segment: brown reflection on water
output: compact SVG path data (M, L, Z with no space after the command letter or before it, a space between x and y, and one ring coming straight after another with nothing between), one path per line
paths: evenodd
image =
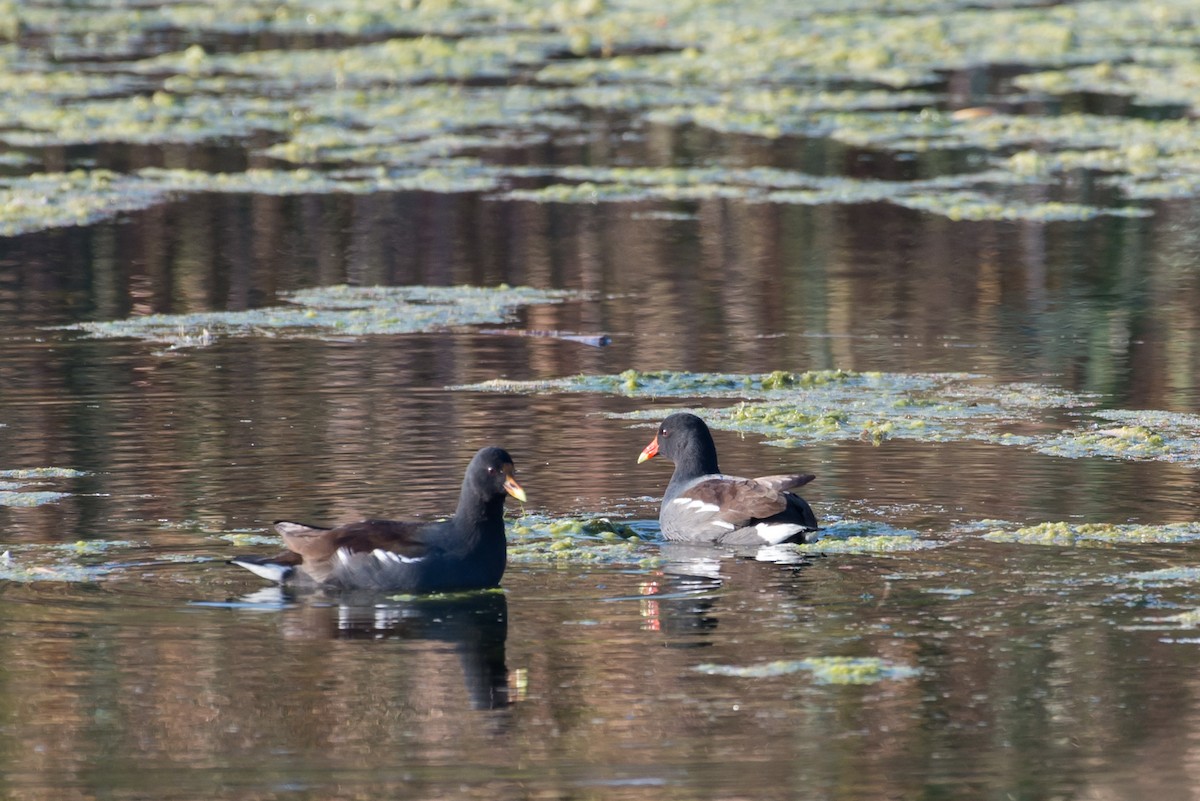
M540 313L564 325L615 333L632 367L722 369L735 362L749 368L954 369L980 371L1000 377L1052 374L1074 388L1105 392L1121 403L1145 405L1161 399L1174 408L1195 404L1197 283L1190 212L1166 205L1153 221L1112 218L1088 224L956 223L882 205L813 208L719 201L651 206L570 206L496 202L474 196L403 195L282 197L199 196L130 216L130 223L20 237L6 245L0 276L9 289L10 323L43 324L80 316L108 318L134 313L247 307L271 303L278 292L316 283L520 283L588 289L602 298L569 311ZM662 211L685 212L680 219L657 219Z
M558 324L616 333L632 366L719 369L738 362L753 370L786 367L965 369L1005 377L1055 374L1072 387L1109 393L1122 403L1194 405L1196 283L1189 212L1166 205L1153 221L1114 219L1085 224L952 223L883 205L818 207L754 205L722 200L662 206L571 206L498 203L469 195L401 194L366 197L248 198L237 195L204 195L131 216L131 223L21 237L5 247L10 305L6 326L24 319L25 328L64 319L264 305L279 291L326 283L528 283L593 290L602 300L557 313ZM654 211L685 211L684 219L655 219Z

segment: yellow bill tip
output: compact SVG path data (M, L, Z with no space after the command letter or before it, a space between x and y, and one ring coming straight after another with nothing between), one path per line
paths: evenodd
M521 486L513 478L509 477L504 483L503 487L508 494L523 503L527 501L527 497L525 492Z
M640 464L656 456L659 450L658 437L656 436L643 450L639 456L637 463Z

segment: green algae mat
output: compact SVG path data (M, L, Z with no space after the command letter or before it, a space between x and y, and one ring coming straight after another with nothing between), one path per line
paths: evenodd
M563 290L541 290L524 287L425 287L354 287L338 285L302 290L284 295L287 305L240 311L145 315L122 320L71 324L64 327L94 338L132 338L166 345L173 350L207 346L224 337L319 338L323 339L398 334L452 329L457 327L510 321L515 308L532 304L558 303L581 294Z
M540 381L494 380L455 388L469 391L596 393L646 399L742 399L734 405L704 409L701 413L711 427L763 435L770 446L797 447L824 441L859 440L881 445L894 438L930 442L973 441L1028 448L1044 454L1069 458L1105 457L1139 461L1158 461L1200 469L1200 415L1148 410L1096 409L1100 399L1041 384L996 382L979 375L960 373L890 373L835 370L757 374L628 371L609 375L583 375ZM676 407L643 410L617 415L628 419L658 422ZM1075 422L1071 429L1046 430L1059 418Z
M813 681L818 684L849 685L867 685L885 681L895 681L913 678L920 675L919 670L906 665L898 664L876 657L814 657L800 660L783 660L744 667L704 663L695 666L694 670L709 675L742 678L771 678L804 672L811 675Z
M296 194L412 191L481 193L498 201L545 203L676 203L708 200L805 205L889 203L956 220L1066 221L1152 214L1149 200L1193 195L1200 181L1196 111L1200 104L1195 0L1099 1L1057 5L1017 2L989 8L964 0L792 4L774 0L731 3L670 0L650 6L606 0L491 0L473 4L357 1L332 6L312 0L180 2L161 5L0 2L0 89L10 101L0 107L0 235L11 236L54 227L91 224L193 192ZM649 128L702 129L770 142L789 136L917 160L918 176L884 180L723 163L613 165L515 162L498 155L572 137L588 140L595 113L612 114L613 124L636 134ZM45 152L109 143L151 148L199 144L243 149L254 168L202 172L182 166L118 170L83 153L61 173L42 169ZM998 64L1016 76L964 107L945 89L945 74ZM1080 112L1072 97L1120 98L1133 110L1128 116ZM1107 201L1077 189L1080 170L1110 189Z
M1115 545L1158 544L1175 544L1192 542L1200 538L1200 522L1154 525L1051 522L1016 528L997 529L984 535L985 539L995 542L1064 547L1110 547Z

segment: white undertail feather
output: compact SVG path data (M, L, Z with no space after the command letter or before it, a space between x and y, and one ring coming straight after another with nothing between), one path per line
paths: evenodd
M232 563L248 570L262 578L279 583L283 583L291 573L292 569L290 566L271 563L262 564L254 562L233 559Z
M804 526L793 523L777 523L773 524L763 523L758 523L755 527L759 536L767 543L773 545L781 543L805 528Z

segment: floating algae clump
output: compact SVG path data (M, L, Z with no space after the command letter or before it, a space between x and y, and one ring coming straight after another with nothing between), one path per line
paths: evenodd
M0 506L17 507L30 507L53 503L68 497L69 493L53 491L31 491L16 489L6 483L0 483Z
M940 150L965 152L992 167L934 179L879 181L698 167L673 173L652 168L542 167L552 185L517 188L504 197L564 202L729 198L776 203L891 203L958 220L1081 220L1102 214L1147 215L1149 208L1087 205L1070 186L1075 167L1102 171L1127 199L1194 195L1200 188L1200 163L1194 147L1200 80L1192 3L1098 0L1069 4L1001 3L990 9L970 0L895 3L885 0L781 6L778 0L702 3L674 0L650 4L598 2L321 2L317 0L181 0L169 3L0 3L0 44L0 92L19 101L0 106L0 140L36 147L108 142L149 144L213 142L243 146L298 165L420 165L441 170L446 155L529 143L564 130L592 136L592 109L619 110L634 132L657 126L690 126L770 140L790 135L903 154ZM945 75L999 63L1016 67L1018 88L1043 95L1097 91L1172 110L1137 120L1096 114L1015 114L999 112L960 116L941 110ZM527 173L510 162L472 178L452 173L448 191L492 191ZM331 191L381 191L389 185L329 178ZM1023 184L1049 190L1030 199L1011 189ZM280 178L270 184L275 190L299 184Z
M922 550L939 547L943 544L932 540L921 539L915 530L897 528L883 522L842 520L821 528L821 539L814 543L802 544L790 544L783 546L805 554L823 553L828 554L874 554Z
M69 104L50 102L16 104L0 112L0 123L4 124L0 140L16 146L38 147L115 142L131 142L143 144L190 143L233 137L247 137L257 131L285 129L287 122L287 105L277 100L228 96L180 96L157 91L154 95L80 101Z
M918 675L920 670L873 657L817 657L798 660L782 660L745 667L705 663L695 666L694 670L709 675L745 678L768 678L782 676L804 671L811 673L818 684L861 685L872 684L887 680L902 680Z
M1074 458L1103 457L1171 462L1188 467L1200 467L1200 415L1150 410L1094 410L1088 415L1117 425L1097 424L1052 435L1013 432L1012 426L1036 421L1049 409L1082 409L1096 405L1097 397L1030 382L989 383L977 375L961 373L887 373L826 370L797 373L779 371L763 374L703 373L628 370L621 373L529 381L492 380L453 389L526 393L554 391L611 394L629 397L738 398L747 400L733 407L706 408L702 413L711 428L757 433L768 438L768 444L789 447L830 440L859 440L877 445L896 438L933 442L974 441L1029 448L1050 455ZM612 415L623 419L658 420L675 410L659 408Z
M0 560L0 580L27 583L41 581L72 582L90 582L98 580L108 573L109 569L102 566L90 566L61 562L57 563L27 562L22 558L10 556Z
M129 176L101 170L38 174L12 178L0 178L0 236L11 236L58 227L91 225L125 212L147 209L181 193L204 192L288 195L340 193L357 194L397 191L422 191L452 193L485 191L497 187L498 170L469 162L443 164L437 167L369 168L323 173L306 169L284 170L255 169L236 173L211 173L196 171L147 168Z
M585 392L641 397L743 398L752 400L732 407L704 409L703 415L711 427L763 434L771 444L789 447L820 441L857 439L878 444L895 437L927 441L979 440L1004 444L1029 444L1032 440L1013 435L1004 428L1016 422L1034 419L1036 412L1048 408L1086 406L1094 402L1090 398L1054 388L1028 384L982 384L975 375L960 373L916 373L910 374L825 370L796 373L780 371L764 374L645 372L630 370L614 375L582 375L559 379L528 381L493 380L454 389L512 392ZM673 410L657 409L614 415L626 419L660 419Z
M834 434L842 432L850 422L849 414L842 411L815 412L802 410L797 404L742 404L726 412L732 422L753 424L756 428L778 429L794 432L800 430L809 431L818 434Z
M984 539L995 542L1067 547L1104 547L1116 545L1162 543L1184 543L1200 539L1200 523L1195 522L1159 525L1111 524L1048 522L1012 530L995 530L983 535Z
M0 579L25 583L38 581L83 582L97 581L116 569L117 565L106 561L98 563L96 557L105 556L114 551L123 552L139 546L139 543L121 540L83 540L73 543L50 545L23 545L10 549L0 544Z
M508 526L508 558L510 562L563 564L576 563L628 564L643 568L659 567L662 561L656 550L644 544L637 530L626 524L605 517L585 518L551 518L543 516L524 516Z
M879 380L855 386L820 388L795 392L783 398L705 411L706 420L715 428L758 433L768 437L768 444L791 447L818 441L856 439L877 445L894 438L942 441L973 439L998 442L1005 434L1004 428L1018 421L1029 419L1036 407L1023 403L1011 404L978 402L955 397L949 393L958 376L909 376L884 374Z
M11 469L0 470L0 478L7 479L34 480L40 480L54 478L73 478L87 475L86 472L70 468L63 468L47 467L43 468Z
M840 370L830 370L793 373L778 371L767 374L700 373L668 371L639 371L631 369L615 375L580 375L557 379L525 381L493 380L470 385L457 386L452 389L531 393L551 391L626 395L632 397L760 397L786 390L835 385L856 386L881 375L876 373L858 373Z
M1048 452L1057 452L1063 455L1107 455L1131 458L1161 456L1169 452L1162 436L1143 426L1123 426L1080 432L1069 432L1061 438L1053 440L1041 448Z
M437 167L365 168L326 172L318 172L310 169L278 170L253 169L236 173L209 173L200 171L145 168L136 174L147 187L165 193L199 192L248 193L283 196L292 195L340 193L347 194L365 194L381 192L418 191L453 193L486 191L496 186L497 170L470 161L462 162L445 162Z
M268 546L279 547L282 538L278 535L261 534L251 531L235 531L219 534L218 538L229 542L239 547L260 546Z
M501 199L556 203L580 203L700 200L720 198L781 204L814 205L886 202L959 220L1087 220L1102 215L1147 216L1152 212L1138 207L1101 207L1055 201L1033 202L1017 197L996 197L996 185L1033 184L1033 179L997 170L911 181L894 181L814 176L799 172L761 168L741 169L691 168L590 168L564 167L549 171L556 181L537 189L513 189L498 195Z
M1103 410L1092 413L1097 417L1116 422L1121 425L1106 427L1097 426L1085 431L1068 431L1040 442L1036 450L1053 455L1075 458L1101 456L1135 460L1149 460L1179 463L1189 467L1200 467L1200 416L1196 415L1150 410Z
M284 296L292 305L242 311L143 316L118 321L77 323L64 328L83 331L96 338L132 338L165 343L177 349L211 344L219 336L269 336L301 338L323 338L408 333L507 321L515 308L524 305L561 302L578 295L572 292L521 287L361 287L337 286L307 289Z
M50 228L87 225L112 217L121 212L147 208L163 201L168 195L164 190L129 177L102 170L38 174L17 178L0 178L0 236L11 236Z
M72 478L87 475L84 472L68 468L47 468L36 468L0 470L0 506L19 507L31 507L56 502L70 495L65 492L31 488L49 483L51 479Z
M1155 570L1130 573L1116 578L1114 582L1133 582L1153 586L1190 585L1200 584L1200 567L1173 567Z
M1184 612L1169 616L1161 619L1161 622L1178 624L1182 628L1192 629L1196 628L1200 628L1200 609L1192 609Z

